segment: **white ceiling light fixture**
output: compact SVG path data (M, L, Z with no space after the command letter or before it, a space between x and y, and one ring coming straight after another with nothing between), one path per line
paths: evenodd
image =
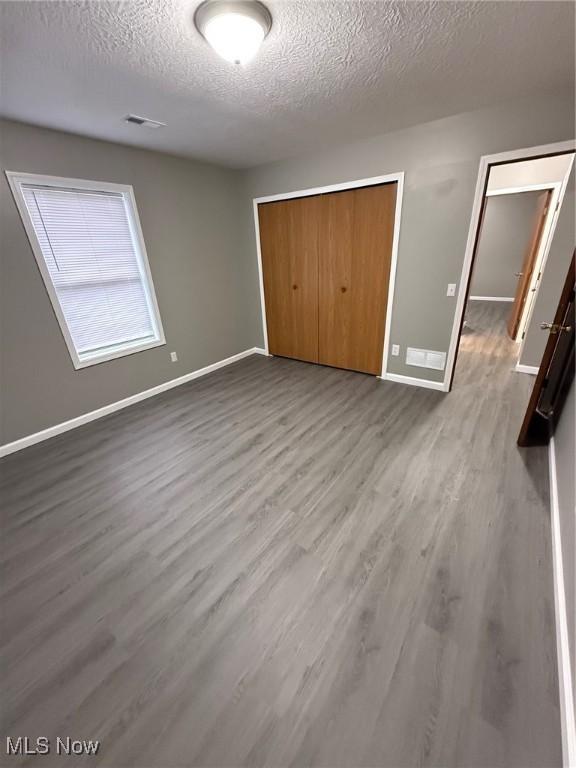
M244 64L254 57L272 25L272 17L265 5L257 0L206 0L196 10L194 20L197 29L219 55L228 61L237 64Z

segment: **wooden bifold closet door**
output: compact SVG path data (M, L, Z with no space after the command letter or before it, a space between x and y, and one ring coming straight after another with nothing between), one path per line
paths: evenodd
M379 375L381 368L391 260L397 184L391 183L259 205L260 236L269 348L271 354Z
M312 362L318 362L318 244L321 197L316 196L259 205L260 235L269 350L271 354Z
M319 258L319 363L379 375L381 371L394 224L396 184L387 184L328 194L323 197Z

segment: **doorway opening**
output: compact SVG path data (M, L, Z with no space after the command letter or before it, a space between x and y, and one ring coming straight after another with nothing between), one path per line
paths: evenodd
M451 388L457 355L464 337L470 346L471 336L482 333L482 316L489 317L490 333L506 336L514 342L515 370L521 373L535 373L532 367L520 365L523 346L546 265L564 195L574 160L574 146L552 146L546 154L539 148L482 158L451 346Z

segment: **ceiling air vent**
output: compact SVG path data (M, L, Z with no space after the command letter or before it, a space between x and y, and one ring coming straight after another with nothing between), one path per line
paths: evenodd
M166 123L161 122L135 115L129 115L125 118L125 122L151 129L157 129L166 126Z

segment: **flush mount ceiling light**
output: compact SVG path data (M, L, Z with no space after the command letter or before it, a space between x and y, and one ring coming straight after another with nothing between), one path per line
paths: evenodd
M196 10L194 20L197 29L220 56L227 60L236 64L244 64L254 57L271 27L272 19L269 10L258 0L206 0Z

